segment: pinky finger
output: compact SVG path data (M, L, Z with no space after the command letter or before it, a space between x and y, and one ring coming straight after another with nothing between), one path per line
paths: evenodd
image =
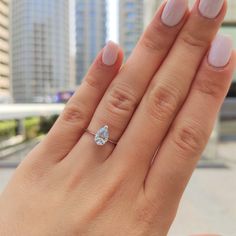
M50 157L46 160L42 161L56 162L62 159L72 148L77 142L87 127L95 110L109 85L118 73L122 63L123 57L123 53L117 44L109 41L105 47L99 54L91 66L78 89L68 102L65 108L46 137L33 151L37 152L37 155L30 155L33 156L39 156L43 157L48 155L50 152Z

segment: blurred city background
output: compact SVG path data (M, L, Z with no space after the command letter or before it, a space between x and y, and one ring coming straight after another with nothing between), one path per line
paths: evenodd
M8 181L14 170L29 150L33 148L49 130L62 110L64 105L73 94L99 50L104 46L107 40L111 39L119 43L124 50L125 58L129 56L138 39L162 1L158 0L0 0L0 193ZM222 108L211 138L181 203L177 217L169 235L177 236L208 232L229 236L236 235L236 178L236 73L233 82ZM220 30L226 33L232 35L236 43L236 0L228 0L229 10ZM190 0L190 6L196 1Z

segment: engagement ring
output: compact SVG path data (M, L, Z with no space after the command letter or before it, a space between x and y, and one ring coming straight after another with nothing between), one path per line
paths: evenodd
M106 125L102 127L95 133L87 129L85 131L94 136L94 140L97 145L102 146L106 144L108 142L109 142L115 145L117 144L117 142L110 139L109 138L109 132L108 125Z

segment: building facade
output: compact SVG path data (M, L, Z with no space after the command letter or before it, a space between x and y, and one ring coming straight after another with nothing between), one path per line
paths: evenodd
M158 8L161 4L164 1L160 0L144 0L144 28L149 24L154 15Z
M128 58L133 49L140 37L143 31L144 11L144 0L120 0L119 3L119 40L120 44L124 51L125 58Z
M12 33L12 89L15 103L50 103L55 101L54 99L59 91L66 90L69 83L69 11L68 0L12 0L12 19L11 23Z
M10 1L8 0L0 0L0 103L7 103L11 101L10 90L10 34L9 29L10 23L9 18L10 18L9 14L10 10L9 11L10 5Z
M225 22L229 22L234 23L236 22L236 1L234 0L229 0L227 1L228 5L228 10L225 20Z
M107 32L106 21L107 17L106 8L106 0L86 0L88 1L82 0L76 0L76 84L80 84L80 83L97 54L104 46L106 42Z

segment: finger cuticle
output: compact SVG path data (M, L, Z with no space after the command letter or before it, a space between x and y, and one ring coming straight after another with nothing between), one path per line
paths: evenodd
M110 66L114 65L116 62L118 58L119 50L119 46L115 43L112 41L108 41L108 42L105 47L103 53L102 57L102 61L105 65Z
M213 19L217 17L221 11L222 8L224 4L224 0L201 0L199 4L199 10L202 16L207 17L205 18Z
M168 0L164 8L161 18L162 22L166 25L170 27L172 27L180 23L180 22L184 16L188 8L188 1L186 0Z
M209 53L208 60L209 64L214 67L219 68L224 67L229 63L231 56L233 52L233 41L231 36L218 33L213 42Z

